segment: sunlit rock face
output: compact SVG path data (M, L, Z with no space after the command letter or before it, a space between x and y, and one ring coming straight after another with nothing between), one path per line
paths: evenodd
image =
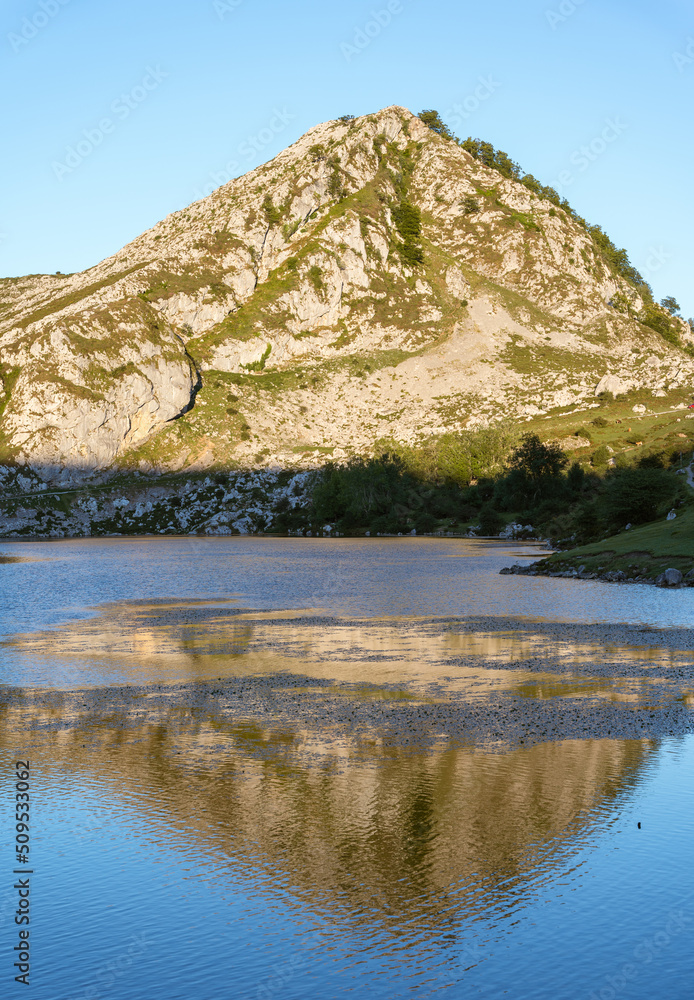
M0 282L1 460L30 464L54 477L67 467L76 473L125 465L164 470L230 463L281 465L316 464L327 449L364 451L385 435L410 444L425 436L496 420L510 412L530 415L591 400L595 393L648 386L655 392L691 381L694 361L633 318L643 304L634 288L611 271L588 231L566 212L471 157L464 149L436 134L404 108L392 107L350 122L334 121L318 125L271 161L165 219L113 256L81 274L8 278Z

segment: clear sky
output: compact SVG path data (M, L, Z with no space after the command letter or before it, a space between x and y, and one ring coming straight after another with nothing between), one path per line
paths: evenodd
M655 296L676 295L685 316L694 316L694 4L689 0L412 0L331 3L312 0L64 0L4 0L0 20L3 154L0 163L0 275L80 270L93 265L169 213L271 157L313 125L343 114L361 115L392 104L439 110L462 139L470 135L491 141L544 183L555 186L588 221L601 224L653 286Z

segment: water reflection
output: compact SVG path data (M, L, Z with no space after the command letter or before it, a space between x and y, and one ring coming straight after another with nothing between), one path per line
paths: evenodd
M124 715L98 718L75 698L49 707L38 703L4 707L1 732L3 749L29 743L35 767L46 786L98 787L103 798L123 801L159 843L174 843L188 855L214 856L216 866L260 879L268 890L287 892L302 905L352 921L371 922L391 936L433 940L474 917L507 916L523 908L525 895L550 879L632 790L655 745L648 741L581 740L548 743L500 755L445 746L427 753L380 745L377 731L352 742L325 744L321 729L275 727L251 718L231 723L175 702L151 714L145 704Z
M240 539L119 539L25 545L21 551L45 561L3 567L6 592L1 625L0 755L13 761L18 747L26 747L33 763L37 847L43 880L41 958L49 972L36 987L36 1000L80 1000L131 933L149 928L156 942L138 959L136 976L103 993L114 1000L172 1000L362 995L379 1000L435 994L453 984L448 995L553 999L598 993L643 937L663 927L689 876L693 743L685 766L651 737L691 730L691 634L565 624L604 617L607 594L611 617L664 625L691 621L691 594L497 575L502 564L517 560L517 549L450 540L292 540ZM683 946L673 944L667 964L680 977L668 996L688 996L692 987ZM656 962L639 970L636 997L658 996L663 979ZM295 977L269 976L276 963ZM300 953L303 971L290 963Z
M691 664L691 653L674 649L629 645L603 645L542 633L542 626L519 621L517 629L472 629L449 619L383 617L358 620L322 614L313 608L267 612L246 610L235 599L221 601L130 601L101 605L92 615L63 622L52 628L11 635L0 643L4 653L3 682L66 687L108 683L146 683L269 673L295 673L320 678L384 684L401 683L423 692L430 685L474 698L515 687L543 665L547 673L566 672L579 674L610 666L615 674L673 673L671 668ZM592 691L611 693L614 680L605 677Z

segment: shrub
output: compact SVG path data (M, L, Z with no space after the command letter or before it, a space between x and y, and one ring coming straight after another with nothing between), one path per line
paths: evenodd
M262 207L269 227L277 224L281 218L281 212L280 208L273 205L270 195L266 195L263 202Z
M266 362L271 352L271 344L267 344L266 348L261 357L258 361L239 366L249 372L261 372L265 367Z
M609 459L610 453L606 445L602 445L596 449L592 456L592 465L596 467L605 466Z
M480 534L489 536L498 535L504 526L505 522L503 518L497 510L490 504L485 504L480 511Z
M418 118L432 130L442 137L451 141L455 141L455 137L448 127L443 121L438 111L432 109L420 111Z
M667 466L667 459L663 452L640 456L637 465L638 468L649 468L662 469Z
M398 247L400 255L404 262L413 268L423 262L423 252L421 246L421 214L420 209L406 200L392 209L393 220L402 242Z
M316 292L321 292L324 287L320 266L312 265L308 272L308 276Z

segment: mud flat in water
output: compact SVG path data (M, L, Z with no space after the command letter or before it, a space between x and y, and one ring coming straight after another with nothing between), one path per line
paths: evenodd
M517 618L343 618L314 614L241 611L221 604L147 605L136 602L106 608L94 618L67 623L58 629L14 637L4 644L40 663L46 657L73 665L60 690L31 685L4 688L0 699L5 712L21 712L27 729L64 730L97 727L113 721L124 730L149 724L192 733L204 721L221 730L253 722L274 730L301 731L305 741L356 749L361 743L424 748L442 744L504 749L563 739L655 739L692 732L694 717L694 631L689 629L531 621ZM82 659L84 676L96 662L99 666L88 688L77 683ZM114 683L102 683L111 672Z

